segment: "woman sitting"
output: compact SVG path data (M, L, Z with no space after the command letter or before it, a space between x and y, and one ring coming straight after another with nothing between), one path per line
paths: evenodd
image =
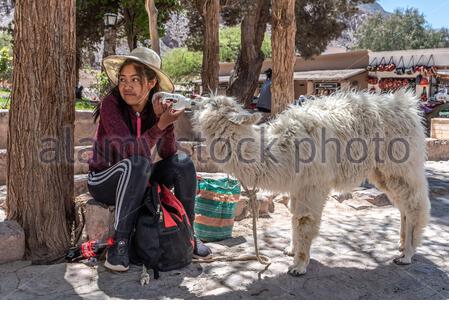
M103 100L94 114L95 120L100 117L96 133L93 153L89 163L88 185L89 191L95 200L110 205L115 205L114 246L109 248L106 257L105 267L114 271L127 271L129 267L128 245L140 209L143 205L144 195L150 181L154 181L174 189L174 193L183 205L192 225L194 220L194 210L196 190L196 174L194 165L189 157L177 154L174 124L183 111L172 110L170 103L163 103L158 99L152 102L153 95L158 91L173 92L174 86L168 76L160 70L161 59L153 50L146 48L136 48L129 55L123 56L114 55L104 58L103 66L110 79L116 86ZM195 239L194 256L204 258L209 256L212 251L199 240ZM151 153L154 146L162 160L153 164Z

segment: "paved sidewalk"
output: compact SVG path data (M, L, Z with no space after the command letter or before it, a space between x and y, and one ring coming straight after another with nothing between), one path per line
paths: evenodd
M127 274L116 274L106 271L103 266L89 267L83 264L62 264L47 266L33 266L24 261L0 265L0 298L5 299L246 299L449 299L449 162L428 162L427 169L432 194L432 217L424 235L423 242L410 266L396 266L391 260L398 254L397 247L399 239L399 211L391 206L378 207L372 206L359 210L352 209L346 202L340 203L330 197L325 209L320 234L312 246L312 258L307 275L297 278L287 275L286 271L293 258L282 255L282 251L289 241L290 221L288 210L281 204L276 204L276 211L270 217L259 219L259 246L264 254L270 257L273 263L268 270L262 273L263 267L256 262L216 262L209 264L193 264L181 270L161 274L160 280L152 280L148 286L142 288L139 283L140 267L133 266ZM211 245L217 254L253 253L251 218L235 223L234 238Z

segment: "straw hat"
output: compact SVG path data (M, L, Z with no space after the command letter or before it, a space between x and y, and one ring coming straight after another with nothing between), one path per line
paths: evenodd
M109 78L114 84L118 85L118 73L121 66L125 60L133 60L141 63L145 65L151 69L156 73L158 80L159 85L162 91L170 92L174 92L174 86L172 81L165 73L160 70L161 64L161 60L158 54L153 50L148 48L140 47L141 48L136 48L128 55L113 55L106 57L103 61L103 65L106 72Z

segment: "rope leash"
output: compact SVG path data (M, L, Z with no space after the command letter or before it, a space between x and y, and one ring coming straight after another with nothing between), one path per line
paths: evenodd
M257 199L257 191L256 187L258 182L256 181L255 187L250 190L241 182L243 188L248 195L249 199L249 205L252 212L253 220L253 235L255 251L255 255L224 256L213 257L206 259L195 259L191 260L194 262L209 263L217 261L258 261L260 264L265 265L265 269L266 271L271 264L271 260L266 256L259 253L257 233L257 223L259 211L259 205Z

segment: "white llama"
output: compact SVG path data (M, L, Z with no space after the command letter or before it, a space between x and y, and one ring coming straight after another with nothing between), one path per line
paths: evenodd
M260 116L246 111L232 98L220 96L209 98L195 114L195 120L210 149L212 157L224 171L232 174L249 187L255 184L260 188L278 192L288 192L290 196L290 208L292 215L292 242L285 252L294 256L294 262L289 268L289 273L297 276L305 273L310 257L311 242L318 235L323 207L331 190L346 192L361 184L367 178L386 194L401 212L400 256L394 260L398 264L410 264L429 216L430 207L427 182L424 169L425 155L425 137L414 94L405 90L394 93L380 95L363 92L347 92L308 101L301 107L291 107L269 123L257 126Z

